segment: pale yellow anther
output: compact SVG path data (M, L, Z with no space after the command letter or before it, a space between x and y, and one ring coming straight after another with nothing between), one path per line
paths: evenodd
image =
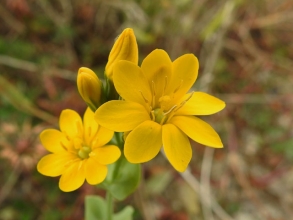
M172 100L170 96L165 96L167 95L160 97L159 101L160 105L161 108L164 112L169 110L171 106L171 100Z

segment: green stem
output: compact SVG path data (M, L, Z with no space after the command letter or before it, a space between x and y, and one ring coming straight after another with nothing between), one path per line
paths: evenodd
M108 191L106 196L107 206L107 220L112 220L113 218L113 197L109 191Z

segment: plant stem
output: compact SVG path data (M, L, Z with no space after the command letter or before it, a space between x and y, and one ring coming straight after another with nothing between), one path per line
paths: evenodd
M107 206L107 220L113 220L113 197L109 191L108 191L106 196Z

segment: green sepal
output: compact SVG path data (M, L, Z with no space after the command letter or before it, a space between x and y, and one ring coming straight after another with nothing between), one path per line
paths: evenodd
M85 201L85 220L103 220L107 219L107 204L105 200L101 197L97 196L86 196ZM133 207L127 205L124 209L117 213L113 215L113 220L133 220L132 215L134 211Z
M129 163L123 155L122 155L119 160L115 163L108 166L108 174L106 178L102 183L97 186L99 186L105 189L110 192L112 196L118 200L123 200L128 196L133 193L138 186L140 180L141 174L141 168L140 164L133 164Z

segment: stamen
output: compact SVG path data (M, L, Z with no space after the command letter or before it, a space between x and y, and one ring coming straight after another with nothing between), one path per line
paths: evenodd
M175 93L182 87L183 81L182 79L179 85L174 91L173 93Z
M68 151L67 147L63 144L65 143L60 142L61 145L64 150Z
M177 106L178 105L174 105L172 108L165 113L163 114L166 115L173 111Z
M151 111L151 116L153 121L155 121L155 116L154 111Z
M83 128L82 124L78 121L77 120L76 124L78 131L78 132L82 137L83 133Z
M144 100L148 105L149 101L146 99L141 90L138 91L141 93L141 94Z
M92 138L91 143L90 141L90 146L92 146L92 150L93 149L97 148L93 146L96 146L99 141L100 141L99 138ZM96 136L95 135L95 137L96 137Z
M70 141L70 138L68 134L64 131L63 132L65 135L67 140Z
M163 125L164 124L166 120L165 120L167 116L166 115L165 113L163 117L161 120L160 125Z
M153 96L157 95L155 93L155 84L153 80L152 81L152 88Z
M181 107L182 108L187 101L190 100L194 93L194 90L187 99L181 102L178 108L174 110L174 112L178 111Z
M166 75L165 78L165 82L163 91L163 95L164 95L166 90L168 81L168 77Z
M154 108L155 104L155 99L156 95L155 90L155 84L153 80L152 81L152 105Z
M89 137L91 137L92 129L92 127L89 127L88 134Z

